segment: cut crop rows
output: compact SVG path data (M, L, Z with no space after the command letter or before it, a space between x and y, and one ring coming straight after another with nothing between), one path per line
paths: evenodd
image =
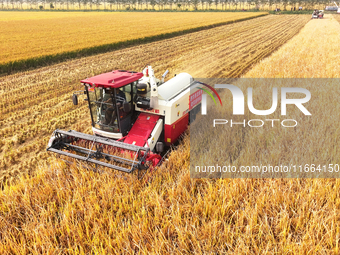
M210 129L197 125L194 133L195 122L191 129L191 135L200 135L200 139L192 139L190 151L191 157L190 163L194 165L233 165L237 170L241 166L269 166L316 165L339 165L340 161L339 145L340 141L339 117L340 107L339 101L340 95L339 85L340 69L339 64L340 24L326 14L323 20L311 20L297 35L270 56L259 63L242 77L247 78L277 78L268 82L263 79L238 85L246 95L247 87L253 87L253 101L257 109L269 109L272 103L272 87L280 88L281 78L290 78L288 83L283 84L299 87L303 84L311 94L311 99L304 105L311 115L306 117L297 107L288 108L286 116L281 116L279 106L275 113L265 116L254 115L248 112L237 121L253 119L298 119L298 125L294 128L283 128L277 125L273 128L269 125L258 128L245 127L241 125ZM340 180L332 177L338 177L338 171L328 174L326 178L311 178L312 168L301 176L307 178L277 178L255 179L247 178L216 180L189 179L186 185L199 190L197 196L207 199L203 206L207 211L212 210L203 218L195 215L193 221L197 220L212 224L219 220L228 225L218 227L213 235L221 250L236 253L273 253L302 254L316 252L326 254L338 254L340 215ZM219 111L220 116L235 120L238 116L232 115L232 102L230 93L220 93L223 102L231 103ZM214 214L212 208L216 209L221 207L225 209L221 215ZM221 229L226 229L231 234L220 238ZM315 78L313 79L304 79L305 83L297 83L293 78ZM198 226L199 231L195 228L196 233L202 233L206 227ZM200 198L193 203L189 202L191 208L200 203ZM230 246L224 248L223 240L229 242ZM226 192L231 197L220 196L221 192ZM224 173L215 173L215 176L223 177ZM202 182L208 186L202 191ZM275 173L273 177L281 177L280 173ZM197 244L196 249L207 246ZM231 208L233 203L238 204L237 208ZM196 197L196 194L192 194L184 197ZM316 78L338 78L336 79L318 79ZM215 108L210 108L211 115ZM244 187L235 190L240 185Z
M340 15L339 14L335 14L331 16L333 17L331 18L335 18L340 24Z
M166 69L170 70L169 77L180 72L188 72L195 76L208 77L234 77L238 76L253 64L271 53L298 32L309 19L303 15L291 16L268 16L193 33L162 41L134 47L113 52L66 62L24 73L17 74L0 78L0 132L1 136L0 147L0 176L10 179L19 172L28 172L33 169L42 156L45 160L47 156L45 150L49 138L55 128L80 130L90 132L90 120L88 110L84 101L80 99L80 105L76 107L72 105L71 98L72 92L82 88L78 80L114 69L123 69L139 71L147 64L151 64L159 77Z
M57 161L39 167L35 176L22 180L15 186L0 192L1 236L5 241L0 243L0 253L59 253L66 250L71 253L148 253L167 254L171 253L280 254L339 254L340 180L329 179L191 179L188 169L190 162L190 138L186 136L179 147L170 154L169 160L153 174L150 182L137 182L130 178L122 179L103 174L98 174ZM3 78L0 85L10 84L2 94L10 93L16 82L27 87L26 79L33 86L38 83L42 86L55 80L55 87L60 81L69 86L76 86L76 80L111 69L120 68L139 70L147 63L153 64L159 76L169 66L172 75L179 71L188 71L200 77L218 76L222 77L235 76L260 59L288 40L291 31L303 27L311 17L291 18L290 23L285 16L267 17L256 20L257 24L242 21L237 28L233 24L216 34L217 29L202 32L112 53L70 62L26 73L26 77L16 75ZM250 164L259 159L272 163L299 158L310 162L315 159L328 160L332 157L339 160L339 135L338 120L339 104L331 99L340 98L338 87L311 87L312 99L308 106L313 118L320 121L313 126L314 134L308 126L288 132L280 131L273 133L272 129L220 132L218 141L212 139L213 134L207 134L210 142L220 149L225 149L223 157L232 155L237 164ZM338 52L340 25L332 19L311 21L291 40L268 58L263 60L246 74L246 78L265 77L285 78L304 77L339 77ZM64 112L81 110L77 123L67 125L80 131L87 130L88 120L81 119L88 115L85 105L75 108L66 108L72 101L63 99L65 104ZM270 94L267 87L254 87L256 105L266 108ZM66 114L56 111L59 102L54 102L55 107L50 111L58 120L58 113L65 123ZM261 32L272 43L262 48ZM33 169L38 160L32 156L26 167ZM39 146L27 144L33 150L39 151ZM325 143L329 150L318 151ZM4 119L2 128L9 126L8 121ZM321 134L324 139L312 141ZM212 157L211 152L205 151L206 157ZM322 105L315 104L323 97ZM320 115L320 108L326 111ZM241 56L232 52L237 50ZM24 115L32 119L32 115Z
M51 13L51 17L46 17L45 13L39 13L32 17L31 13L20 12L21 19L17 19L15 12L3 12L0 21L0 32L2 36L0 43L0 73L9 73L13 71L23 70L62 61L68 59L97 54L124 47L154 41L208 28L265 15L265 12L251 13L150 13L81 13Z

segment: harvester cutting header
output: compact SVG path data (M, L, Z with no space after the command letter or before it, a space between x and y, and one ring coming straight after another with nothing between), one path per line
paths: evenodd
M91 116L93 135L85 134L71 130L69 131L55 130L49 142L47 150L66 156L85 161L96 166L102 166L129 173L138 170L138 177L142 177L141 172L146 170L151 166L155 166L161 162L165 148L176 142L187 128L189 121L194 119L200 107L201 90L191 90L194 93L190 96L190 87L196 83L190 74L181 73L164 83L167 70L163 75L161 80L156 78L152 66L148 66L141 72L134 72L122 70L116 70L85 79L81 81L85 89L82 93L86 94ZM72 102L77 106L79 93L74 93Z

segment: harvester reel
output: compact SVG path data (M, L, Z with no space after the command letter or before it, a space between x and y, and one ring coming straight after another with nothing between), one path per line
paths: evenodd
M99 166L109 168L127 173L137 172L138 179L142 178L150 167L153 164L147 160L150 155L150 149L112 140L111 139L85 134L71 130L68 131L56 130L51 137L47 150L65 156L94 165L96 170Z

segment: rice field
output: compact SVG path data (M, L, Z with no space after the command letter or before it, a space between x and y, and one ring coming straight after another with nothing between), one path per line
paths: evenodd
M228 128L222 127L211 130L202 124L195 127L195 134L199 134L203 137L215 137L208 139L204 139L206 143L193 146L197 149L208 146L217 148L217 154L221 150L229 156L227 162L225 157L210 157L216 152L210 151L204 156L200 156L197 165L211 165L212 161L219 165L232 164L237 166L246 165L252 165L252 162L260 162L264 165L296 164L300 165L309 164L340 164L340 155L338 145L340 143L338 126L333 123L337 121L340 108L336 103L340 95L339 79L326 84L324 79L313 82L308 80L302 85L310 91L313 99L305 105L313 117L309 119L298 111L293 111L287 116L281 116L279 110L268 116L257 116L250 113L240 117L232 115L232 102L229 98L230 93L226 91L222 92L221 96L228 106L221 110L226 119L235 119L239 122L245 119L294 119L301 123L293 132L282 128L273 128L269 124L260 129L238 127ZM340 78L340 68L338 64L340 53L338 47L340 40L340 24L330 15L326 15L323 20L310 20L298 34L272 54L269 58L264 59L241 78L248 78ZM272 102L272 91L273 87L279 88L288 84L281 82L254 81L237 83L245 95L248 87L254 87L253 101L258 109L270 109ZM235 139L235 137L242 137L242 139Z
M66 62L33 71L26 72L0 78L0 113L0 134L2 138L0 145L0 166L3 170L0 174L0 178L7 180L12 178L23 172L28 172L36 166L39 160L45 160L49 155L45 150L49 137L56 128L63 129L72 129L82 132L90 132L91 128L87 102L81 100L77 107L73 106L71 98L73 92L82 88L79 82L81 79L114 69L141 70L147 62L152 64L158 77L168 68L170 72L168 78L179 72L188 72L193 75L230 76L235 77L286 42L298 32L309 19L302 15L285 17L265 16L254 20L231 24L170 39L99 55ZM267 32L272 30L278 31L274 34Z
M72 52L90 48L132 40L142 39L146 37L156 37L162 34L168 34L191 29L218 24L232 22L239 20L255 17L266 14L265 12L251 13L152 13L128 13L120 12L110 13L86 12L82 13L78 12L57 13L45 12L0 12L0 64L27 59L37 58L48 55L65 54L65 52Z
M171 77L176 73L186 71L197 77L242 77L251 78L338 77L338 48L340 37L340 24L333 18L327 15L324 20L310 20L310 16L289 16L280 15L263 17L198 32L100 55L73 60L43 68L0 78L1 110L1 153L3 180L11 180L20 173L30 172L29 176L21 176L15 185L5 186L0 193L0 254L53 254L57 253L84 254L147 254L192 253L207 254L339 254L340 227L340 181L331 179L191 179L189 170L190 160L190 134L186 135L182 142L165 163L141 182L137 182L132 178L121 179L109 174L97 174L78 167L68 165L49 156L44 151L50 132L57 127L89 132L88 109L83 102L76 108L71 103L70 96L73 91L81 88L77 80L112 69L120 68L138 70L148 63L153 64L157 77L169 68ZM309 129L304 129L288 137L279 132L276 140L266 140L272 131L265 130L255 135L248 130L240 144L229 134L224 134L220 140L210 140L223 148L223 142L239 146L240 152L236 160L240 163L246 163L260 155L267 155L267 160L294 157L294 150L278 149L278 143L298 146L304 143L301 137L308 135ZM328 156L339 161L339 128L332 122L338 118L339 106L327 98L339 98L339 88L326 87L310 89L312 94L324 98L322 106L313 103L307 106L323 124L315 130L321 133L330 150L318 156L315 145L321 141L313 141L309 148L320 160ZM266 89L259 87L260 92L256 98L259 106L267 106ZM323 115L319 113L319 107L328 111ZM334 93L330 97L325 97L329 90ZM12 161L8 163L8 155L12 155ZM23 124L21 129L11 127ZM264 141L268 142L268 148L264 147ZM314 160L305 156L304 160Z
M340 42L340 24L336 21L340 15L335 15L327 14L323 20L311 20L301 31L298 36L294 37L290 42L282 47L269 58L263 60L254 68L243 76L246 78L252 77L275 78L340 78L340 66L337 64L340 57L340 52L338 46Z
M340 15L338 14L333 14L333 16L332 14L333 18L340 22Z
M212 187L204 190L211 196L225 189L232 190L234 186L245 185L238 190L233 192L234 199L229 201L238 201L240 207L232 211L237 215L242 215L230 225L241 228L245 231L233 240L234 248L243 253L276 253L299 254L315 253L319 254L338 254L340 201L339 180L334 178L326 179L243 179L207 181L208 184L215 183ZM262 165L286 165L290 163L311 164L330 163L339 164L340 160L339 145L340 144L338 122L340 108L337 102L340 94L339 80L328 84L320 82L321 88L317 82L307 87L312 95L312 100L306 106L312 114L312 119L303 118L296 113L289 116L302 122L300 126L292 131L277 128L265 127L260 129L242 128L207 130L201 127L202 137L211 137L199 146L205 149L200 162L193 161L198 165L211 162L210 158L214 158L214 163L221 165L227 165L231 163L237 166L244 165L250 165L261 162ZM251 78L340 78L338 60L339 56L340 24L327 14L324 20L310 20L298 34L269 57L262 60L242 77ZM257 109L269 109L271 104L271 90L274 84L259 83L254 87L255 99ZM226 93L222 93L221 98L224 103L231 96ZM266 117L270 119L280 119L280 115L276 114ZM227 119L232 118L225 108L223 113ZM247 113L246 118L250 119L259 118ZM215 157L223 152L225 157ZM236 243L240 240L248 240L248 242ZM245 91L248 86L244 86L240 88ZM250 198L253 194L257 194L256 198ZM206 150L214 147L219 150ZM274 87L281 87L279 82ZM265 236L266 242L260 237ZM190 183L198 185L195 181ZM195 154L195 149L190 152ZM319 35L316 39L315 34Z

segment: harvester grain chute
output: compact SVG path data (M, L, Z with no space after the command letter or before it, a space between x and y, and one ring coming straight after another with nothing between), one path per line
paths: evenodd
M85 79L81 81L85 88L84 92L76 92L73 96L73 104L78 105L78 95L85 94L89 105L93 135L86 134L71 130L67 131L55 130L50 139L47 150L71 158L88 163L96 168L100 166L128 173L137 172L139 178L143 176L147 170L160 164L166 148L174 144L187 129L190 119L194 119L200 108L200 98L201 94L191 87L196 83L188 73L181 73L164 83L165 72L161 80L157 79L151 66L147 66L142 72L133 72L122 70L116 70ZM195 91L195 98L190 95Z
M336 6L337 10L337 14L340 14L340 8L335 1L334 3Z

